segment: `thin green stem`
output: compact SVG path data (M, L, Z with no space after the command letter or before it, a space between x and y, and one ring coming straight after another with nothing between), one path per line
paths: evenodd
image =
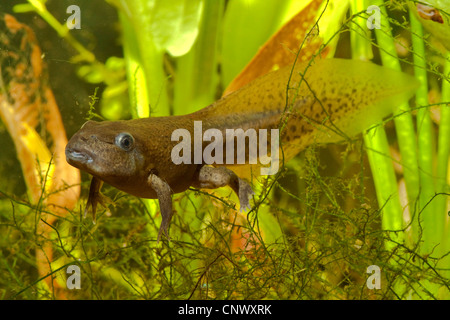
M422 224L423 232L423 245L421 248L423 253L430 253L437 244L441 241L443 233L443 227L442 220L436 210L435 202L434 201L425 208L424 207L435 194L435 189L433 176L433 167L434 139L432 131L432 122L429 108L420 108L417 112L418 161L419 165L420 190L419 201L419 210L424 209L419 219ZM416 78L420 81L421 85L417 91L416 96L416 105L421 106L428 105L428 87L425 54L425 49L423 40L423 30L422 26L414 14L410 10L410 19L414 57L414 70Z
M28 0L28 1L35 11L57 32L59 36L67 41L74 49L78 51L79 56L76 60L83 61L92 63L96 62L95 56L75 39L70 33L68 28L65 26L60 24L58 20L48 11L45 5L42 1L36 0Z
M450 250L450 217L447 211L450 209L450 192L448 172L450 149L450 104L440 106L440 118L438 144L437 163L437 192L441 194L438 198L436 203L437 213L441 213L441 217L440 222L443 226L443 232L442 236L443 242L438 248L437 253L438 256L444 256L444 258L440 261L442 266L450 266L450 255L446 255ZM442 91L442 101L450 101L450 82L443 78ZM447 77L450 73L450 52L445 66L444 73ZM448 270L443 272L447 279L450 277L450 270ZM448 299L448 293L446 297Z
M408 238L410 247L414 245L413 241L417 241L419 232L418 218L414 211L415 205L419 195L419 175L417 155L417 143L412 114L411 114L409 105L406 101L393 112L396 114L402 114L394 118L395 125L403 169L403 176L405 181L408 198L408 206L411 217L412 233ZM381 29L375 29L376 38L380 49L380 55L383 65L389 68L396 70L401 71L401 67L398 59L394 41L391 33L391 29L386 8L384 4L383 0L376 0L372 4L379 6L382 18Z
M403 225L402 210L400 204L395 173L390 157L383 156L389 153L389 146L386 134L383 127L378 127L364 134L364 141L367 148L368 159L371 167L379 205L382 210L382 226L383 230L394 231L391 235L391 239L395 241L401 241L404 233L396 231L401 230ZM371 56L367 56L370 51L371 45L369 41L369 30L366 25L366 20L359 17L353 21L356 23L358 32L356 30L352 30L353 37L351 46L352 50L352 56L365 60L369 60ZM351 4L353 13L364 11L368 6L368 1L363 1L353 0ZM386 249L391 249L395 246L393 242L389 241L385 243ZM365 35L360 35L361 32L365 32Z

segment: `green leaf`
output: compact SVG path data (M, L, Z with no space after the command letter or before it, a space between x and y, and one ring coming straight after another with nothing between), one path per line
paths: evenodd
M260 1L252 0L233 0L228 3L224 19L222 45L222 66L225 86L229 84L234 77L242 70L255 54L261 45L266 42L269 38L281 25L280 18L284 13L289 1L284 1L281 3L277 0L265 0L262 6Z
M164 51L157 49L149 27L151 25L154 2L141 0L131 1L122 0L119 15L123 31L123 37L124 55L127 67L127 76L130 86L129 91L132 108L132 113L133 117L137 117L160 116L169 115L170 111L166 89L167 76L164 71L163 65Z
M205 2L204 12L197 40L189 52L176 60L176 75L174 78L174 104L173 109L175 115L193 112L214 102L219 78L217 73L218 65L217 49L218 39L220 33L224 7L224 0L211 0Z
M150 13L150 32L152 35L157 49L162 50L166 50L173 56L180 56L185 54L189 51L196 39L199 31L199 25L203 8L203 0L156 0Z

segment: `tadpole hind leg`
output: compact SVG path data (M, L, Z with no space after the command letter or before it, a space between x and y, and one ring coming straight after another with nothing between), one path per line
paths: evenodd
M244 180L240 178L232 171L224 167L216 167L202 166L198 171L191 185L196 188L215 189L229 185L238 196L240 203L240 210L241 212L251 208L250 201L251 198L254 193L250 185Z

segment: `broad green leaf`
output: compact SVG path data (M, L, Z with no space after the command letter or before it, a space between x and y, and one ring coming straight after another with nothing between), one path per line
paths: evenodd
M170 111L166 89L168 78L163 69L163 62L165 51L176 57L184 55L191 49L198 35L203 8L203 0L175 0L171 1L157 0L148 1L142 0L131 1L126 0L112 2L120 8L120 17L123 28L124 41L124 53L127 64L127 74L130 85L129 93L133 108L133 117L142 117L168 115Z
M311 1L298 1L294 0L288 1L265 1L263 7L257 0L233 0L228 4L224 20L222 43L222 64L223 80L225 87L229 84L253 58L260 48L281 26L292 18L300 11L308 5ZM328 43L328 48L330 51L330 55L333 55L335 47L339 38L336 34L340 27L347 11L349 4L349 0L332 0L323 2L316 15L316 21L320 17L318 32L324 43ZM308 26L301 27L308 30L314 26L314 23L309 20Z
M203 0L155 0L152 7L148 12L150 13L149 21L150 20L149 30L154 40L155 45L158 50L167 50L173 56L180 56L188 52L192 46L198 34L198 27L200 22L203 5Z
M210 104L215 101L218 81L219 79L217 71L218 67L218 42L224 9L224 0L205 1L204 14L200 26L200 30L196 42L188 53L176 59L176 77L174 77L174 104L173 109L175 115L184 114L195 111Z
M172 37L167 47L167 51L173 56L181 56L185 54L190 50L196 39L198 35L199 31L199 24L201 19L203 7L203 0L192 0L188 1L182 1L184 2L182 7L183 11L177 24L174 23L175 30L175 34L179 35Z
M228 3L224 19L222 43L222 67L224 84L228 85L235 76L240 72L256 53L261 45L266 42L273 33L280 27L282 23L280 19L285 13L285 9L291 1L266 0L263 5L258 0L233 0Z
M321 4L322 0L314 0L294 16L284 25L261 47L253 58L239 74L238 76L234 78L223 94L224 96L240 88L260 76L274 70L278 69L287 65L292 65L296 59L296 54L299 50L299 46L303 43L305 38L315 22L316 14L318 8ZM298 56L298 61L306 61L310 59L312 55L316 53L322 43L322 39L318 34L303 44ZM322 53L322 57L326 57L326 51Z
M161 116L170 114L166 89L167 76L164 71L163 65L164 51L158 49L154 42L153 36L149 28L151 21L154 1L130 1L122 0L118 6L120 10L119 15L120 20L123 30L123 35L124 57L126 61L127 69L127 76L130 86L129 91L130 99L132 103L132 111L133 117Z

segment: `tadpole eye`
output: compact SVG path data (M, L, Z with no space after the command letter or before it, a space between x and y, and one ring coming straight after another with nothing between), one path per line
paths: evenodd
M124 132L119 134L118 134L115 139L115 144L119 147L126 151L130 151L133 148L134 144L134 138L131 134Z

